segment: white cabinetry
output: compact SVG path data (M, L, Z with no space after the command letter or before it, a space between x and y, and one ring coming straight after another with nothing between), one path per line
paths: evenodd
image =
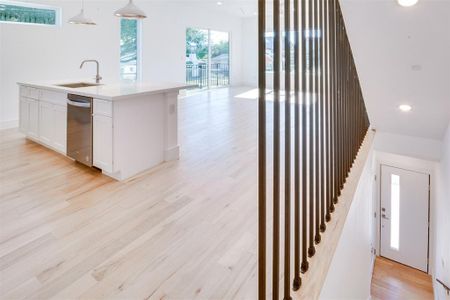
M28 101L29 105L29 109L28 130L28 135L36 139L39 137L39 105L38 101L33 99L29 99Z
M53 106L51 103L40 101L39 106L39 140L46 145L51 146L53 134L54 124L54 119Z
M54 105L54 111L53 109L54 117L54 122L55 128L54 126L53 143L53 147L57 150L63 153L66 153L66 140L67 132L66 134L67 122L67 107L59 105Z
M40 101L39 106L39 140L43 143L49 146L62 153L66 154L66 137L67 115L67 110L66 106L49 103L50 102Z
M19 126L20 130L22 133L26 134L28 133L29 121L29 104L27 98L23 97L20 98L19 109Z
M24 97L21 97L20 102L20 128L21 132L34 139L39 139L39 104L38 100L33 99Z
M67 94L65 93L42 90L30 87L20 86L20 130L30 138L64 154L66 153L66 137L67 115L66 100Z
M112 102L98 99L94 99L93 106L93 165L107 172L111 173L114 171L113 164L113 132L112 109Z
M113 172L113 164L112 139L113 135L112 118L107 116L99 115L94 115L93 120L93 136L95 137L93 140L93 165L107 172Z

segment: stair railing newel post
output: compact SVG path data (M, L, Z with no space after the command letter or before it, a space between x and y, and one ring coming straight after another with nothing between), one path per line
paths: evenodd
M263 300L265 299L266 289L266 101L265 92L266 88L265 59L265 0L258 0L258 92L259 90L258 97L258 299Z

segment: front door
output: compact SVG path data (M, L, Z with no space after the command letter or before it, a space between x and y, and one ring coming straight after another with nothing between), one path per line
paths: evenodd
M380 239L381 243L381 251L379 255L426 272L428 271L428 241L429 209L429 174L422 173L388 166L382 165L381 170L381 235Z

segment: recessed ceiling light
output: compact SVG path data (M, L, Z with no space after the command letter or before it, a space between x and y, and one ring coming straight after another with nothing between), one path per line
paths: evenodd
M402 111L404 112L408 112L412 110L412 107L410 105L404 104L402 106L401 104L398 108Z
M399 4L400 5L405 7L409 7L414 5L417 4L418 0L397 0Z
M221 6L222 4L223 6L223 2L219 1L218 0L217 5Z

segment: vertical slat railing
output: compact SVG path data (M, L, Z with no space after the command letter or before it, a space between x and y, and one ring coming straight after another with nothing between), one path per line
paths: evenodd
M290 260L291 242L290 244L291 234L291 224L290 220L291 216L291 57L290 48L291 17L290 19L291 9L290 0L284 1L284 48L285 52L284 61L285 62L284 67L285 78L284 82L285 112L285 134L284 138L285 142L285 159L284 198L284 206L285 216L284 214L285 225L284 232L285 230L284 257L284 300L290 299L291 283L290 271L291 265Z
M300 6L301 22L300 32L301 40L301 77L302 115L301 141L302 143L302 180L301 184L302 196L301 217L302 215L301 226L301 256L302 256L300 269L303 274L308 270L307 249L307 242L308 238L307 223L308 191L308 169L307 150L308 152L307 143L307 125L308 127L307 118L309 99L307 92L309 87L306 75L308 71L307 66L308 65L306 51L307 53L307 43L308 37L306 32L307 24L307 0L301 0Z
M266 6L265 0L258 0L258 298L261 300L265 299L266 295L266 209L266 142L266 98L265 94L266 86L266 80L265 71L266 67L265 54L265 34L266 28L265 24L266 12L265 6Z
M309 103L309 141L308 139L309 147L309 195L309 238L308 257L312 257L315 253L314 240L314 192L315 192L314 185L315 174L314 173L314 163L315 161L314 150L314 81L313 75L315 64L314 66L313 52L314 54L313 31L314 24L313 19L313 6L314 0L310 0L308 3L308 19L309 31L308 44L309 76L309 88L307 92Z
M307 272L316 252L316 245L324 239L322 235L331 219L342 190L370 125L352 52L338 0L258 0L258 206L258 299L291 299L292 292L300 289L303 283L302 274ZM272 17L273 48L273 80L270 85L266 81L266 20ZM273 114L268 117L266 90L267 86L273 86ZM270 134L268 124L273 119L273 155L268 156L266 150ZM272 190L272 216L267 216L267 190ZM272 247L268 247L268 230L271 226ZM270 15L265 14L268 3L273 5ZM266 280L271 270L271 280ZM266 267L271 261L271 269ZM272 222L270 227L266 222ZM267 256L267 249L271 250Z
M300 69L300 25L299 0L294 0L294 60L294 83L295 105L295 163L294 180L295 184L294 189L295 194L294 199L295 203L294 224L294 271L293 290L295 291L299 289L301 285L300 268L301 260L300 247L301 238L300 227L301 191L301 183L302 179L301 172L301 168L304 163L300 157L300 147L302 143L301 138L300 114L302 105L301 102L303 99L300 93L301 88Z
M320 137L319 118L320 104L320 96L319 91L320 81L319 50L319 33L318 24L319 0L314 0L313 26L314 38L313 40L314 44L314 53L313 57L314 63L314 71L313 73L314 87L314 151L315 160L314 167L315 173L314 186L315 184L314 199L315 214L314 221L314 241L316 245L320 242L320 233L319 229L320 213L320 188L319 184L320 176L320 147L319 143ZM312 252L312 257L315 253L315 246Z
M280 134L274 134L273 153L273 163L274 167L273 172L273 252L272 267L273 271L272 280L272 300L279 300L279 275L280 271L279 267L280 245ZM280 0L273 0L273 23L274 33L273 37L274 43L274 49L273 72L274 80L273 84L274 90L274 113L273 117L274 127L274 133L280 132L280 104L280 54Z

